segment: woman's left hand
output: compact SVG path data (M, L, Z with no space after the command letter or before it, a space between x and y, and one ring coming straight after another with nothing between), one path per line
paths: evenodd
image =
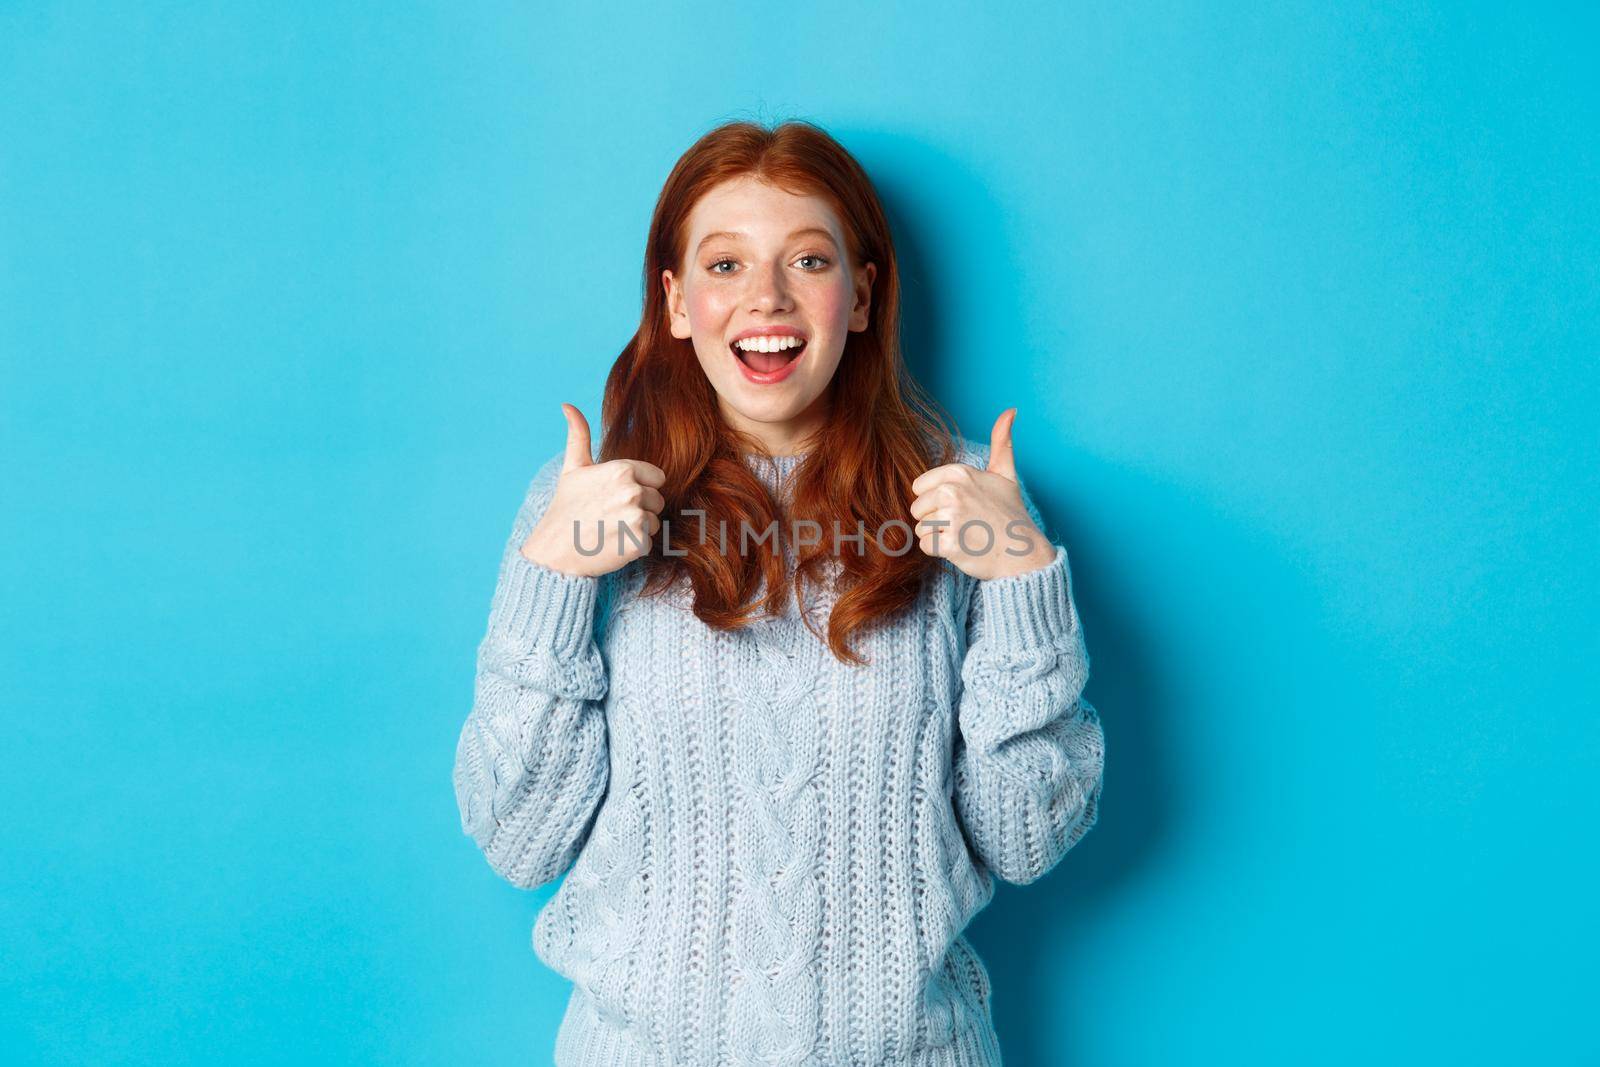
M999 416L992 430L989 463L985 469L955 462L926 470L910 486L916 496L910 508L919 545L927 555L945 558L967 575L981 579L1008 577L1034 570L1055 560L1055 550L1028 514L1015 470L1011 433L1017 408L1009 408Z

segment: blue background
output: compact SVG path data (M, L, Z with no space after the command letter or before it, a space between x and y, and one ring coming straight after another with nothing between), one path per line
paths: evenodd
M855 152L881 187L904 255L905 335L916 372L977 439L1014 403L1018 464L1070 551L1110 750L1101 824L1048 878L1024 890L1005 885L970 933L995 976L996 1020L1010 1064L1600 1062L1594 1028L1600 579L1596 16L1579 10L1439 4L1119 5L796 5L780 12L641 5L582 15L491 4L9 4L0 2L0 505L6 773L0 777L0 1052L9 1062L546 1062L569 986L537 962L527 937L544 899L498 881L460 830L449 774L502 543L531 472L563 442L562 399L597 419L604 374L638 320L640 256L651 206L677 154L719 120L813 118Z

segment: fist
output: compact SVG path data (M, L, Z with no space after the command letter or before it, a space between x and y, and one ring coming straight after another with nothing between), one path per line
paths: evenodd
M592 458L589 426L583 414L572 404L561 405L569 427L562 470L549 505L519 551L528 560L571 575L594 577L615 571L650 551L654 536L660 527L665 475L659 467L642 460L619 459L597 464Z
M946 464L924 472L910 486L916 496L910 508L919 545L925 554L946 559L969 576L981 579L1008 577L1037 569L1055 560L1054 548L1029 516L1015 470L1011 434L1016 408L1001 413L992 430L989 462L985 470L961 463Z

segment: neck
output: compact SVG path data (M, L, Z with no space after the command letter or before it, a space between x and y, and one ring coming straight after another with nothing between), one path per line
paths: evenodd
M722 402L721 413L728 425L756 440L766 453L774 457L800 457L810 450L816 435L825 424L828 411L828 392L824 391L805 411L790 419L779 422L763 422L749 419Z

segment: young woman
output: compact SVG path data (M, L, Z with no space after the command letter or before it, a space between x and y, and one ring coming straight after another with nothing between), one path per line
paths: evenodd
M505 547L453 776L463 826L501 877L528 889L567 876L537 917L531 942L542 961L575 983L554 1048L557 1067L764 1065L998 1065L988 972L961 931L993 895L993 877L1026 884L1046 873L1096 820L1104 746L1097 712L1082 696L1089 668L1064 548L1052 542L1014 466L1009 409L985 446L956 436L906 371L898 347L898 282L893 244L877 195L856 160L818 127L793 121L773 129L737 122L710 131L677 162L657 203L647 242L643 320L607 378L598 462L583 414L566 404L567 444L534 475Z

